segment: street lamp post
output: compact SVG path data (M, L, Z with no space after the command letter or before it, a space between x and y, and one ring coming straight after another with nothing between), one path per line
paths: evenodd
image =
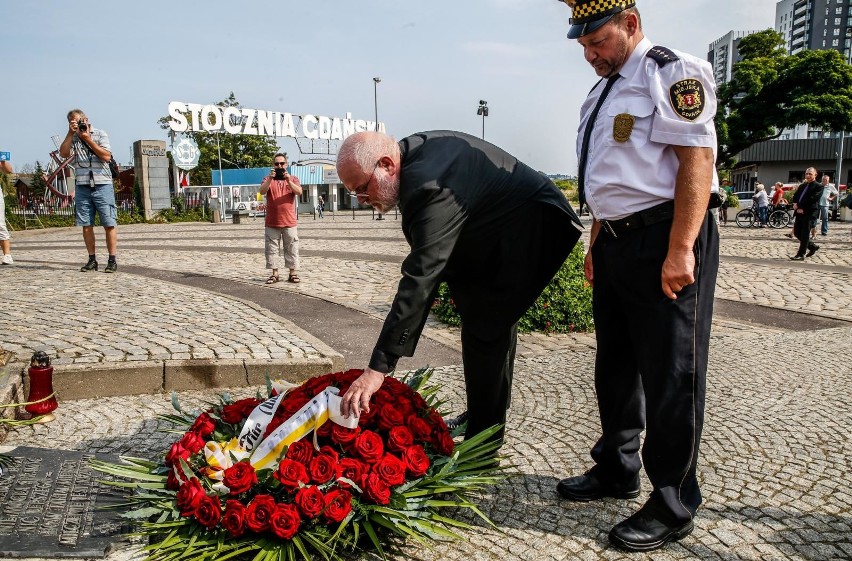
M218 131L216 135L217 143L218 162L219 174L219 180L220 185L218 202L219 200L220 217L220 221L224 222L225 217L224 200L223 179L222 176L222 162L220 142Z
M484 141L485 135L485 117L487 117L489 113L489 110L487 106L487 101L483 100L480 100L478 109L476 114L482 116L482 138Z
M378 111L377 104L377 86L381 79L380 77L373 77L374 87L374 98L375 120L375 129L378 133L379 129ZM384 220L382 213L379 213L376 220Z

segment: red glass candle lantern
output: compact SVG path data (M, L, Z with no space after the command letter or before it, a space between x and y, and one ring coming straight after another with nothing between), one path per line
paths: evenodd
M40 422L48 422L54 420L52 413L58 406L52 385L53 368L50 364L50 357L43 351L38 351L33 356L28 370L29 382L29 395L27 399L28 405L25 405L25 410L34 416L45 416Z

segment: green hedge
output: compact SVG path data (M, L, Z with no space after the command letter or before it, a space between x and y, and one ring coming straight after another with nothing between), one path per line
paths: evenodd
M592 312L592 288L586 280L583 271L583 264L585 253L582 243L578 243L560 269L533 305L527 311L518 323L519 332L529 332L538 331L548 333L589 332L594 330ZM443 323L453 326L460 326L461 320L457 313L447 283L440 283L438 294L432 306L432 313Z

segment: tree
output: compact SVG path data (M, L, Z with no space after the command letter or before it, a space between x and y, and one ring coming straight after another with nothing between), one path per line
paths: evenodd
M192 137L198 145L200 153L198 166L190 171L192 184L199 185L210 185L212 181L212 170L219 168L219 153L217 143L217 137L220 145L223 169L263 167L270 166L274 155L279 149L277 142L274 137L230 134L223 132L217 134L205 132L186 132L188 136ZM215 105L221 107L241 107L232 91L228 97ZM165 116L157 120L159 124L165 131L170 129L168 124L170 117ZM246 117L232 117L232 124L241 124Z
M43 200L47 186L44 171L39 161L36 161L35 169L28 189L28 201L37 200Z
M783 130L804 124L826 130L852 130L852 69L839 52L831 50L806 50L790 56L783 50L784 40L780 34L770 29L743 38L738 46L742 60L734 65L733 80L718 87L718 106L716 123L719 145L717 165L726 169L733 164L736 155L754 144L779 137Z

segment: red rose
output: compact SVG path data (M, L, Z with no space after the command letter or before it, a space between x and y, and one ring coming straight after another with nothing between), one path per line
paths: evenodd
M173 464L179 464L178 459L181 458L185 460L189 459L192 453L183 446L180 442L176 442L171 447L165 458L166 465L170 466Z
M246 507L239 501L231 499L226 501L225 511L221 521L223 528L233 537L238 537L244 533L246 526Z
M425 475L430 465L429 459L421 445L412 445L403 452L403 460L409 474L413 477L421 477Z
M307 467L310 463L314 453L312 444L306 439L302 440L299 440L290 444L284 458L296 461Z
M360 428L350 429L334 423L333 424L331 435L331 440L345 448L351 446L355 439L360 433Z
M384 454L384 447L382 439L378 434L372 431L364 430L356 439L354 445L355 452L362 458L369 463L373 463L379 460Z
M180 440L181 445L192 454L195 454L201 451L205 444L204 439L199 434L189 431Z
M330 438L332 431L332 425L335 423L330 422L326 422L319 426L316 430L316 434L318 438Z
M413 392L408 385L393 378L387 381L384 385L387 392L396 397L409 397Z
M181 515L187 517L193 514L201 501L207 495L197 478L192 478L187 482L182 484L176 494L176 503Z
M434 444L436 450L440 455L449 456L453 453L455 443L449 433L445 431L440 433Z
M419 411L427 408L428 405L423 397L418 393L413 393L410 397L411 403L415 410Z
M394 398L389 392L384 389L381 389L374 393L371 400L373 404L383 407L394 402Z
M309 468L310 477L315 483L320 484L326 483L334 477L336 473L336 466L337 462L329 455L317 455L311 462Z
M270 520L276 507L275 501L273 497L269 495L256 495L248 506L245 514L246 526L253 532L260 533L269 528Z
M388 449L395 452L401 452L413 444L413 436L410 430L405 426L397 426L390 429L387 440Z
M369 470L369 466L359 460L352 458L342 458L337 467L337 478L345 478L360 486L363 475ZM349 484L341 481L340 485L346 488L349 488Z
M202 437L206 437L213 433L216 427L216 421L205 412L198 416L189 430L196 433Z
M218 497L205 495L201 500L194 513L197 521L203 526L209 529L214 528L220 520L222 515L221 505Z
M340 522L346 518L351 510L351 495L348 491L339 489L328 493L325 497L325 510L323 514L325 518L331 522Z
M278 470L272 474L285 488L291 490L299 486L300 482L304 484L309 482L309 478L305 467L302 463L286 458L279 463Z
M223 406L222 409L221 419L225 422L231 424L237 424L246 419L261 401L255 398L240 399L235 403Z
M363 497L368 500L376 504L385 505L389 503L391 492L390 488L377 473L373 472L365 476L363 482Z
M370 426L378 410L376 407L371 407L369 411L362 410L359 418L358 425L360 427L363 429Z
M254 485L258 483L258 480L255 469L248 461L241 461L224 470L224 477L223 481L224 485L228 487L230 495L236 495L248 491Z
M325 445L320 447L319 454L331 457L335 464L337 464L339 460L339 455L337 451L333 447L329 445Z
M414 415L410 415L407 420L407 425L416 440L423 441L429 441L432 432L432 428L426 420Z
M301 520L300 515L296 507L290 504L279 504L275 509L270 520L270 527L273 533L278 537L284 539L291 539L298 531Z
M385 454L381 460L374 465L373 469L389 486L400 485L405 482L406 464L394 455L390 454Z
M177 466L173 466L169 468L169 472L167 477L166 488L172 490L178 490L181 485L186 481L182 470Z
M405 418L397 408L389 404L380 408L378 415L378 425L380 429L387 430L397 426L404 425Z
M314 486L300 488L295 497L295 502L302 514L308 519L314 518L322 512L325 506L324 496L318 487Z
M448 428L444 419L437 411L433 409L429 412L428 417L429 421L437 431L447 431Z

